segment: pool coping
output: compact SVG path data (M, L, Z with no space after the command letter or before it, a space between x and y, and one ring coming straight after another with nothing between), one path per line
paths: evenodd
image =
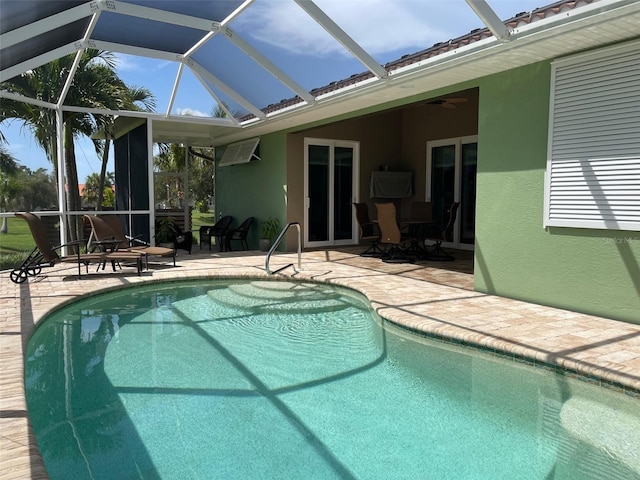
M427 332L417 330L395 322L385 319L396 327L420 335L437 342L467 349L490 356L494 356L520 364L540 369L566 377L574 379L632 397L640 400L640 389L625 385L619 382L608 380L596 375L582 373L578 368L571 368L540 360L524 355L517 354L484 346L477 343L457 339Z

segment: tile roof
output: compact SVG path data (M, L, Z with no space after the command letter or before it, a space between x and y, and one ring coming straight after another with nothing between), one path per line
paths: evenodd
M402 68L468 45L493 36L488 27L473 30L468 33L453 39L437 43L430 47L414 53L405 55L384 65L385 69L389 72ZM508 28L515 29L574 9L591 3L598 0L562 0L547 6L535 9L530 12L521 12L504 22ZM347 78L332 82L327 85L310 90L311 94L316 98L372 78L374 73L367 71L360 73L354 74ZM301 98L297 96L287 99L283 99L278 103L269 105L261 110L266 114L275 112L303 102ZM253 114L245 115L239 120L244 121L255 118Z

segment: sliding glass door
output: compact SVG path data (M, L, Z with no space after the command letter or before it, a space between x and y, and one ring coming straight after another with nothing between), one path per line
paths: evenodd
M453 231L453 240L449 245L463 249L473 249L475 238L476 174L477 176L477 136L434 141L427 144L427 196L426 200L432 202L434 222L446 222L447 211L455 200L460 203L456 221Z
M305 247L353 244L357 238L357 226L352 205L357 191L358 167L358 143L320 139L305 139Z

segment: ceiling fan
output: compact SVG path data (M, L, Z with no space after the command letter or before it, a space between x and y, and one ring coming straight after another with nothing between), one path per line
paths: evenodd
M448 97L450 98L437 99L432 101L426 102L430 105L437 105L449 109L453 109L457 108L457 104L468 102L468 98L456 97Z

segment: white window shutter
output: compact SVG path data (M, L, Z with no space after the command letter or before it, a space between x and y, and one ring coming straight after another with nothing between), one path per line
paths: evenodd
M219 164L220 167L243 164L253 161L260 160L260 159L255 153L255 152L261 138L257 137L238 142L228 145Z
M552 87L550 119L549 153L545 183L545 226L556 226L603 229L640 230L640 42L635 42L554 62L552 69Z

